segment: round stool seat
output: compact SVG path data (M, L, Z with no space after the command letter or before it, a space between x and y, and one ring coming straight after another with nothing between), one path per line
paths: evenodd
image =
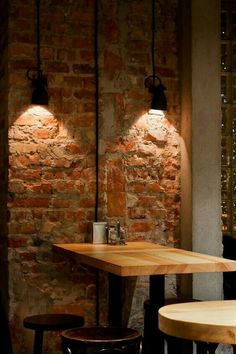
M62 339L63 347L69 348L72 353L77 351L82 348L85 352L90 347L95 347L99 350L105 350L111 348L121 348L125 346L136 347L130 352L138 353L141 339L141 333L134 329L129 328L111 327L106 327L98 326L96 327L84 327L71 329L67 330L62 333Z
M185 303L164 306L159 309L159 327L161 331L171 336L197 341L213 343L236 344L236 300L221 300L217 301L208 301Z
M44 331L62 331L71 328L79 327L84 325L84 319L82 316L71 314L67 314L61 313L63 314L54 313L56 314L41 314L29 316L24 319L23 322L24 327L35 331L33 354L41 354L43 346L43 337Z
M41 314L37 315L34 315L26 317L23 322L25 328L36 330L51 331L63 330L75 327L83 326L84 324L84 319L82 316L71 314Z

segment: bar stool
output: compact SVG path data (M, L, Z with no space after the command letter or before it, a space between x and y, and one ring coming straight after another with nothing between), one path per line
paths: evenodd
M206 301L176 304L164 306L159 309L158 319L159 323L159 329L167 335L188 340L195 341L197 348L197 354L215 353L218 344L231 344L233 347L234 354L236 354L236 300L221 300L217 301Z
M67 330L62 333L62 340L63 354L77 354L78 352L82 354L86 354L87 352L98 353L98 352L110 354L120 353L139 354L140 350L141 337L141 333L137 330L129 328L111 327L107 327L97 326L95 327L84 327Z
M42 314L30 316L26 317L23 321L23 324L25 328L31 329L35 331L34 343L33 354L41 354L43 345L43 337L44 331L62 331L71 328L79 327L84 325L84 319L82 316L71 314L60 314L56 313L54 314Z

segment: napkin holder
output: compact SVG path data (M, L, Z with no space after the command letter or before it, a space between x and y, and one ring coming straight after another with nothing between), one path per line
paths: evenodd
M92 240L92 243L97 244L106 244L107 242L107 222L93 222Z

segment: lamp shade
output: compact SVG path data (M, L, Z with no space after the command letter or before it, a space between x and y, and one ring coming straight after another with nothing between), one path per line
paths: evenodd
M153 86L149 88L150 93L152 94L151 105L151 109L156 110L167 110L167 100L164 92L166 89L166 87L161 83L156 86Z
M40 66L41 65L40 54L40 0L36 0L36 19L37 41L37 66L32 68L28 69L27 74L27 78L32 81L32 85L34 88L32 95L31 103L33 104L40 105L48 105L48 99L49 101L47 89L47 78L44 76Z
M32 80L33 85L34 89L32 94L32 98L31 102L32 104L43 105L48 105L48 93L46 88L47 84L47 80L44 76L40 75L36 79Z

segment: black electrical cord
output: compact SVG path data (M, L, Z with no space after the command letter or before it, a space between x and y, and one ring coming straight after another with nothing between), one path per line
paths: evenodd
M156 0L152 0L152 43L151 47L152 61L153 81L153 86L155 86L156 71L155 64L155 42L156 24L156 20L155 22L156 16L155 12L156 10Z
M96 150L95 157L96 181L96 185L95 206L95 222L98 221L98 215L99 193L99 83L98 62L98 0L95 0L94 12L94 50L95 72L95 113L96 117L95 128Z
M96 142L95 159L96 181L95 204L95 216L94 218L96 223L98 221L98 217L99 195L99 83L98 60L98 0L95 0L94 13L94 53L95 75L95 138ZM96 320L97 326L99 326L100 314L100 305L99 282L99 270L96 270Z
M151 107L151 109L156 110L167 110L167 100L164 92L166 88L162 83L161 79L157 76L156 72L155 57L155 36L157 31L156 20L156 2L159 0L151 0L152 21L151 30L152 28L151 49L152 70L152 74L145 78L144 84L146 88L148 88L152 96ZM156 84L156 79L160 83Z
M152 19L151 24L151 30L152 34L151 41L151 57L152 71L152 75L149 75L145 80L145 87L151 89L156 86L155 83L157 78L159 82L160 81L159 77L156 74L155 54L155 47L156 27L156 0L151 0L151 15Z
M33 104L42 105L48 105L48 95L46 87L47 87L47 77L43 75L43 73L41 69L40 50L40 0L35 0L36 10L36 29L37 45L36 54L37 66L31 68L27 70L27 78L32 81L32 85L34 88L32 95L31 103Z
M41 70L40 55L40 0L36 0L36 13L37 23L36 27L37 35L37 71L38 79L41 74Z

